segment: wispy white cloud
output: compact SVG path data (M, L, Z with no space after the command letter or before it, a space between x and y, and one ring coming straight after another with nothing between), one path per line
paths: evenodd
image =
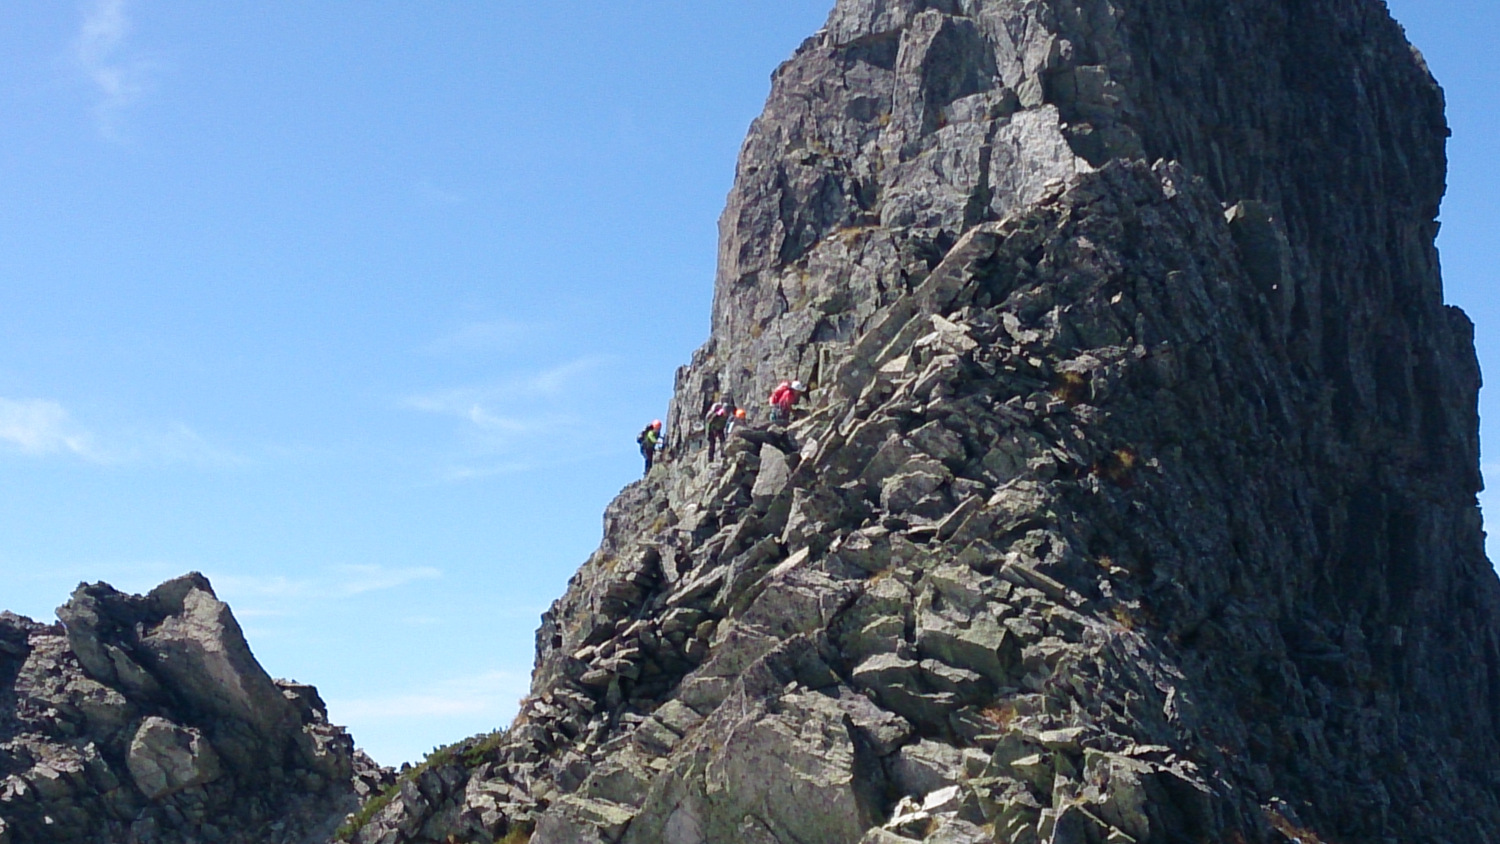
M76 420L64 405L49 399L0 399L0 444L8 444L11 449L34 457L69 456L100 465L186 465L210 469L236 468L248 465L251 460L214 444L184 423L171 423L162 431L121 431L108 436L97 435Z
M530 471L538 467L534 461L506 461L504 462L480 466L476 465L454 465L441 472L443 480L451 482L475 481Z
M549 368L533 375L524 382L529 389L535 392L548 395L556 395L574 386L581 377L597 370L609 359L605 357L594 356L583 358Z
M405 409L457 420L460 439L435 471L435 478L444 483L465 482L559 466L598 456L613 433L604 429L596 399L602 382L615 358L610 356L586 356L502 378L489 383L437 390L405 397L399 403Z
M591 356L552 366L533 372L518 374L491 384L447 389L407 397L400 403L407 409L462 418L480 427L512 431L528 429L531 423L524 417L492 411L494 405L521 406L536 403L540 400L556 398L571 390L579 390L584 377L599 370L611 360L607 357Z
M220 597L231 596L236 600L261 599L292 599L314 596L320 593L315 580L304 578L293 578L282 575L229 575L215 574L210 579Z
M519 434L535 432L548 426L546 421L538 419L525 419L508 416L498 416L478 404L473 404L463 415L477 427L487 430Z
M454 417L464 420L480 429L515 434L522 434L537 431L546 425L546 420L498 414L487 407L503 400L504 390L492 388L458 388L409 397L401 403L405 408L432 414Z
M601 357L586 357L533 372L516 375L497 383L440 390L407 397L400 404L410 410L460 419L472 426L475 432L492 436L491 445L506 445L528 435L552 432L577 427L580 418L577 413L561 409L562 400L568 392L583 392L583 379L601 368L609 359Z
M164 434L146 438L142 452L145 459L175 464L186 464L208 469L221 468L240 468L250 465L252 461L248 458L214 444L185 424L173 422Z
M242 622L249 620L256 620L266 618L283 618L290 615L288 611L281 610L258 608L246 608L248 609L234 610L234 615Z
M529 677L518 672L490 671L478 675L451 679L434 687L415 692L347 699L330 699L328 703L333 721L356 726L375 722L396 721L420 718L466 716L492 714L497 725L513 716L529 686Z
M438 569L430 566L392 569L376 565L349 565L336 568L339 579L336 594L345 597L400 587L416 581L440 579L443 573Z
M130 53L127 43L133 28L128 11L126 0L95 0L87 8L77 37L73 46L73 58L97 94L95 117L101 134L108 140L117 141L123 139L122 122L124 113L142 98L149 89L154 68L151 63Z
M0 440L26 454L40 456L56 454L70 454L92 462L109 462L107 457L95 442L95 438L76 423L66 409L55 401L37 399L13 400L0 398Z
M601 446L582 432L570 429L553 438L563 441L563 448L533 448L526 455L496 459L487 459L482 455L474 455L465 460L449 465L439 473L440 481L448 483L464 483L571 465L595 459L610 453L610 448Z
M342 565L329 567L308 577L289 577L285 575L249 575L239 574L217 575L212 578L216 590L237 600L273 601L318 600L350 597L397 588L418 581L440 579L443 571L432 566L392 567L377 565Z

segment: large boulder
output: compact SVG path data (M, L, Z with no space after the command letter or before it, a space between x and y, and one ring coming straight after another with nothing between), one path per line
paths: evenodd
M130 744L126 760L128 769L137 788L150 800L156 800L181 790L207 784L219 778L223 772L217 754L197 730L181 727L163 718L154 716L144 719Z

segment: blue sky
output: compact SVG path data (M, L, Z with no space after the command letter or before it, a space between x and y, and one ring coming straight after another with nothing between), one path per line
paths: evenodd
M0 608L46 619L81 579L139 591L187 570L203 570L234 608L268 671L319 685L338 719L383 763L415 759L435 745L507 723L527 683L536 618L598 542L603 505L639 472L633 434L666 406L674 371L706 337L719 214L745 130L764 102L770 71L823 22L830 0L600 1L588 4L91 0L0 6ZM1450 299L1475 317L1486 370L1500 372L1500 318L1486 282L1500 259L1494 170L1500 74L1487 55L1500 38L1500 3L1402 0L1392 5L1449 91L1453 168L1442 239Z

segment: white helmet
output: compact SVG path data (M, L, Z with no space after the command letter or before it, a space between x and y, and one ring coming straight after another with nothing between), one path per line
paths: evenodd
M790 386L791 390L801 393L808 391L804 383L800 381L793 381Z

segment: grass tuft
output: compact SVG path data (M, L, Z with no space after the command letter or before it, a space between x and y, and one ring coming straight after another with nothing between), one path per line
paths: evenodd
M994 725L1002 732L1008 731L1016 718L1018 713L1014 706L1010 704L998 704L981 709L981 716Z
M398 786L394 784L385 789L380 793L367 800L357 813L338 828L333 837L333 842L349 842L355 834L372 820L375 816L386 808L399 792Z
M1083 403L1089 398L1090 388L1090 379L1081 372L1063 372L1056 378L1051 392L1054 397L1066 403L1070 406L1076 406Z
M1107 479L1124 489L1134 485L1134 475L1140 464L1139 454L1131 447L1122 447L1107 454L1092 467L1094 473Z
M347 842L398 796L402 782L413 780L432 768L441 767L456 763L467 769L472 769L483 763L486 759L504 740L507 732L502 729L485 735L473 737L447 746L436 748L419 764L402 773L395 782L367 801L354 816L338 828L333 837L334 842Z

